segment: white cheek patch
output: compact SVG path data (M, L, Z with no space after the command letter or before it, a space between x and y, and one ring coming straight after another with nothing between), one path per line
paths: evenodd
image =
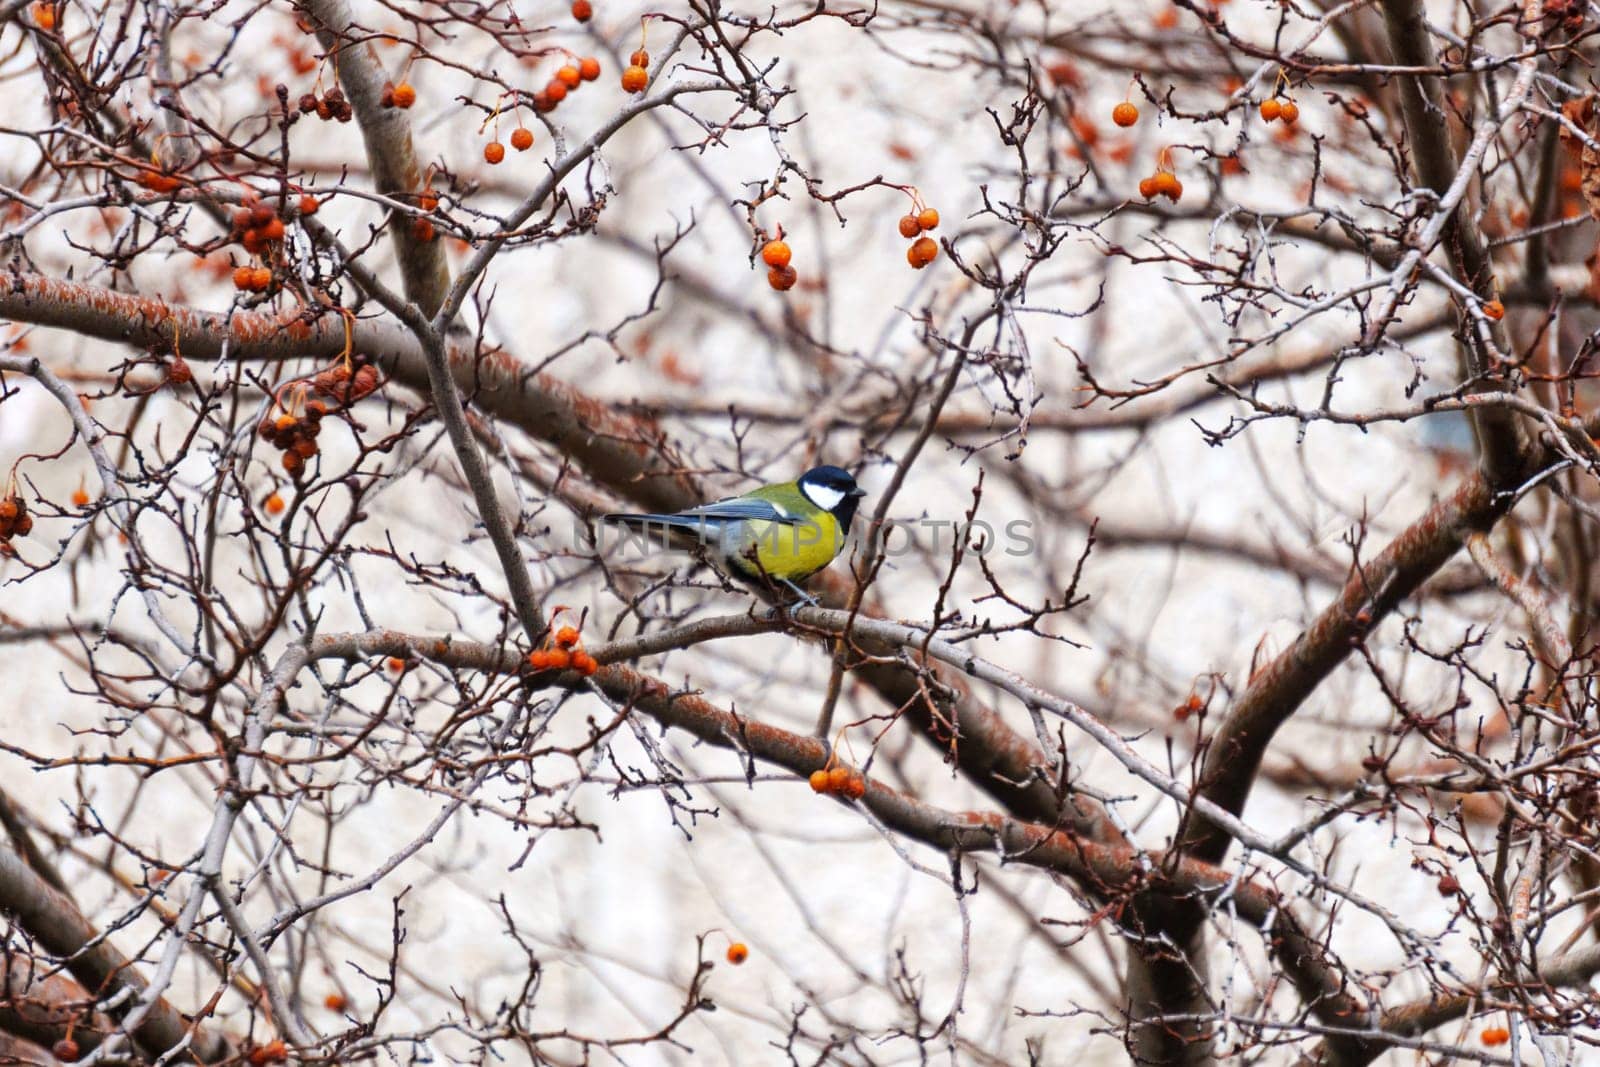
M825 510L831 511L840 504L846 495L843 491L825 486L810 484L801 484L801 491L815 505Z

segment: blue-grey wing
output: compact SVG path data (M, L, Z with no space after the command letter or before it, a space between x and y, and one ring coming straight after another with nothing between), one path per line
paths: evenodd
M763 521L786 525L800 525L805 521L803 517L791 515L776 505L764 500L742 497L737 497L711 503L679 513L676 518L709 524L742 521Z

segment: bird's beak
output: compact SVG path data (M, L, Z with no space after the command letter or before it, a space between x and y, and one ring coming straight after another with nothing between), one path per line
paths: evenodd
M849 491L849 496L858 498L867 495L867 491L858 486Z

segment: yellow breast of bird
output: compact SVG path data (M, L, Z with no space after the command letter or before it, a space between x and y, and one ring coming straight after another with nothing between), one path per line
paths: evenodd
M812 520L791 524L753 520L742 524L740 543L730 559L731 563L747 576L758 579L763 574L774 579L795 580L806 577L828 565L837 556L843 545L842 531L837 520L831 513L824 512Z

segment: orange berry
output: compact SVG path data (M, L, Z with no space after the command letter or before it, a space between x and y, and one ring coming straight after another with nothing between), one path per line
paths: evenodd
M927 266L937 257L938 245L932 238L921 237L908 248L907 258L910 265L919 270Z
M787 243L780 239L775 239L766 243L762 249L761 256L764 263L770 267L775 268L787 267L791 260L791 250Z
M408 82L402 81L393 89L393 98L395 106L404 109L410 108L416 102L416 89Z
M56 14L53 4L46 0L40 0L32 6L33 19L39 28L48 31L54 29L56 22Z
M843 793L848 787L853 774L847 767L837 766L828 772L828 784L829 792L837 794Z
M569 626L564 626L558 629L554 637L555 643L560 647L570 649L578 643L580 634L576 628Z
M1267 122L1271 122L1279 118L1282 112L1283 106L1276 98L1269 98L1261 103L1259 107L1259 112L1262 119Z
M253 286L254 271L250 266L240 266L233 271L233 283L236 289L249 291Z
M83 507L89 503L90 499L88 492L81 486L73 492L71 499L74 506Z
M425 243L432 242L436 236L435 228L432 222L425 218L415 218L412 223L413 236L419 241Z
M1295 102L1291 100L1286 100L1281 105L1279 111L1279 115L1282 122L1287 125L1292 125L1297 122L1299 115L1299 109Z
M1175 202L1181 194L1182 189L1181 184L1173 173L1166 171L1162 171L1153 176L1154 189L1157 195L1167 196Z
M621 76L621 86L628 94L636 94L644 91L648 87L649 78L647 70L643 67L635 65L629 65L623 72Z
M629 59L629 65L644 68L648 68L650 60L648 52L641 48L631 53Z
M399 674L404 673L408 666L407 662L404 658L395 656L387 657L386 664L386 668L390 673Z
M263 239L270 242L282 240L284 233L284 225L281 219L274 216L260 229Z
M1123 101L1114 107L1112 113L1112 120L1119 127L1131 127L1137 123L1139 116L1138 108L1129 101Z
M810 774L808 780L811 789L816 793L826 793L829 788L829 772L825 770L817 770Z
M585 81L595 81L600 77L602 70L599 60L594 56L581 58L579 65L580 77Z
M861 799L866 793L866 786L864 778L857 776L853 776L848 784L845 791L845 795L850 799L855 800Z
M729 963L737 966L742 964L748 959L749 953L748 947L743 942L733 942L726 951L726 957Z
M285 510L286 505L280 494L273 492L265 499L263 506L265 511L270 515L279 515Z
M77 1042L67 1036L53 1043L51 1051L55 1058L62 1062L73 1062L80 1058L81 1050Z
M929 231L936 229L940 221L939 211L928 207L918 214L917 219L920 230Z
M548 667L553 670L565 670L572 666L572 653L563 649L555 649L547 652L548 662Z
M301 197L299 201L299 211L302 216L306 216L316 214L320 206L319 202L315 197L308 194Z
M910 239L916 238L921 232L919 217L914 214L907 214L899 219L897 226L901 236Z
M524 127L519 127L510 134L510 144L519 152L528 150L534 142L534 137L531 131Z
M593 9L590 0L573 0L571 7L571 13L574 19L580 22L586 22L593 16Z
M497 141L491 141L484 148L484 157L487 163L491 165L499 164L504 159L505 153L505 149L504 145Z
M1147 200L1153 200L1158 194L1157 184L1155 176L1143 178L1139 183L1138 190L1141 197Z
M1482 309L1484 316L1492 321L1499 321L1504 317L1505 311L1503 303L1497 299L1488 302L1484 304Z
M1480 1036L1483 1043L1490 1046L1496 1046L1508 1043L1510 1036L1509 1030L1503 1027L1491 1027L1483 1030Z
M347 1008L348 1004L346 997L339 993L335 992L328 994L325 998L324 1005L328 1010L336 1012L342 1012Z
M527 657L530 668L536 671L540 671L548 669L550 665L550 657L548 652L544 650L533 650Z
M568 89L575 89L580 86L582 79L579 69L568 63L557 70L555 78Z
M565 98L568 92L568 88L565 83L553 77L543 90L545 98L553 104L558 104Z
M768 279L769 285L776 291L786 291L792 288L797 282L797 272L790 266L769 268Z
M585 676L590 676L598 671L599 665L596 659L585 651L577 650L572 653L572 667Z

